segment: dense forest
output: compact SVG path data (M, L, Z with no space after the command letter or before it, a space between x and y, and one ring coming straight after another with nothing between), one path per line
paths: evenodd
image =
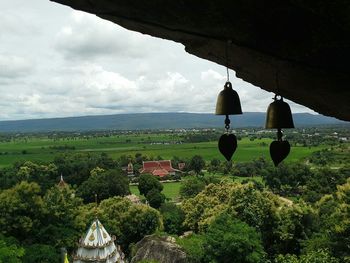
M77 152L68 147L49 149L59 152L52 161L19 161L3 167L0 171L0 262L22 262L26 263L51 262L60 262L60 248L65 247L71 256L79 240L97 213L99 219L110 233L117 236L117 241L129 258L133 257L135 244L147 235L172 236L187 255L189 262L246 262L297 263L350 262L350 144L344 139L349 138L348 129L339 129L335 137L333 129L325 128L307 132L315 136L304 136L292 132L287 135L291 145L307 148L317 145L324 146L298 161L285 162L274 168L271 161L263 156L246 162L226 162L219 158L203 158L200 151L193 150L192 156L172 156L172 167L178 167L178 163L186 163L184 170L179 174L158 178L148 174L138 174L144 160L161 160L163 156L150 156L141 152L131 155L122 155L114 159L107 153ZM217 132L201 131L170 137L183 144L217 140ZM175 201L164 195L164 181L179 182L181 187ZM262 134L250 129L237 132L240 138L248 137L251 141L267 138L273 138L274 134ZM141 202L137 204L124 197L131 193L130 182L137 187ZM3 142L21 140L43 135L23 135L15 137L9 134L1 136ZM124 168L131 162L134 166L135 176L129 179ZM82 136L115 136L110 134L71 134L71 138ZM54 139L67 141L68 135L64 133L60 138ZM141 141L146 142L150 135L146 134ZM64 183L60 182L60 175L64 175Z

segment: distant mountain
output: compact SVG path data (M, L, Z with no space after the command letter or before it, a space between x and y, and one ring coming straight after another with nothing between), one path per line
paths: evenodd
M0 121L0 132L35 132L58 131L78 131L101 130L133 130L156 129L193 128L215 128L224 126L224 116L219 116L212 114L180 113L138 113L136 114L123 114L111 115L91 116L73 117L42 119L21 120L11 121ZM347 123L333 118L320 115L315 115L307 113L295 113L293 116L296 127L337 124ZM263 127L265 123L266 113L254 112L248 112L241 115L231 116L231 121L232 127Z

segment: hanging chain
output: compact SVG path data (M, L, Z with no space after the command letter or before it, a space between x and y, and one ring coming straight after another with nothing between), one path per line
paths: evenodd
M282 138L283 134L281 128L278 128L277 135L277 139L278 141L282 141Z
M279 69L277 69L276 72L275 80L276 84L275 82L276 86L276 97L277 95L282 96L280 95L279 82Z
M225 122L225 126L226 132L229 132L230 126L230 120L228 115L226 115Z
M227 82L229 82L229 74L228 59L228 47L230 43L230 40L228 40L226 44L225 52L226 62L227 79Z

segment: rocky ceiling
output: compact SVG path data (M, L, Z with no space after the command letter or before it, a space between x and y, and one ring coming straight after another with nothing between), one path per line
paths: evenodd
M76 9L95 14L131 30L182 43L186 51L197 56L223 65L227 65L236 72L237 77L268 91L277 92L285 97L310 108L322 114L350 121L350 93L349 89L350 77L350 1L338 0L283 0L191 0L82 0L52 0ZM226 48L229 56L226 60Z

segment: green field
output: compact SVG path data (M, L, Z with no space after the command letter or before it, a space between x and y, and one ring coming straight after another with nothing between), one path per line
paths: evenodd
M67 152L83 152L100 153L105 152L113 158L117 158L122 155L129 155L133 156L137 153L141 153L148 156L160 156L165 159L170 159L174 156L189 158L197 154L201 156L208 161L214 158L224 160L218 150L216 141L209 142L174 144L180 139L176 135L166 134L146 134L142 135L122 135L107 137L99 137L86 139L82 138L72 139L62 139L58 140L43 138L24 139L0 143L0 167L7 166L19 160L51 161L58 155ZM251 142L248 138L244 138L238 141L238 147L233 159L235 161L249 161L259 157L269 158L269 144L272 139L257 139ZM326 146L310 147L297 146L292 148L289 156L286 161L288 162L300 160L313 152L323 148ZM57 147L65 147L63 146L74 147L74 149L57 149Z
M163 183L163 187L164 187L162 192L165 196L173 201L175 201L179 195L180 185L181 187L181 182L171 182L167 183ZM140 194L137 185L131 185L130 188L131 193L136 195L139 196L140 196Z

